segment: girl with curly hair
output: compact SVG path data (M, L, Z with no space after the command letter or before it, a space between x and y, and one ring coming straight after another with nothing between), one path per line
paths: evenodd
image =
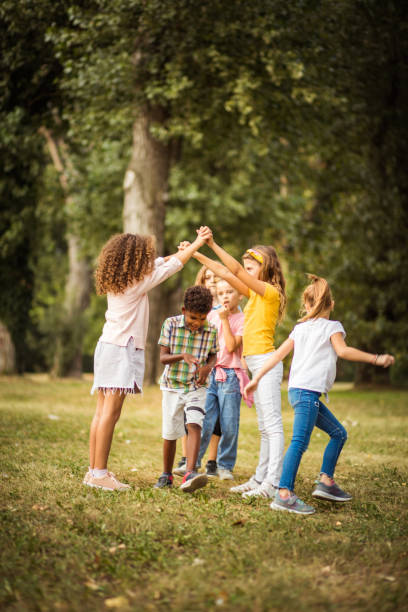
M94 381L91 393L97 392L97 404L90 430L90 464L89 469L83 481L85 485L106 490L127 490L129 486L122 483L106 468L115 426L120 416L126 394L141 393L144 370L144 351L147 335L149 315L148 292L182 268L191 257L196 249L204 245L204 241L200 236L192 243L191 248L164 258L156 258L155 237L126 233L112 236L101 250L95 275L96 290L99 295L106 294L108 306L105 317L106 321L94 354Z

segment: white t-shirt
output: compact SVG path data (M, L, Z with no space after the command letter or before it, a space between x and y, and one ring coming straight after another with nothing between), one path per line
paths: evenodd
M288 388L300 388L319 392L324 394L330 390L335 380L337 355L330 341L332 335L340 331L345 338L346 333L340 321L333 321L323 318L317 318L300 323L294 327L289 336L294 342L294 354L290 371Z

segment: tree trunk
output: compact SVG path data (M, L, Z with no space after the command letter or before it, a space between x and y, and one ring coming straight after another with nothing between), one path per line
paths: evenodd
M9 332L4 324L0 322L0 374L7 374L15 372L16 368L15 357L15 349Z
M91 270L88 262L81 252L79 239L72 231L68 231L67 236L69 267L65 288L65 296L62 315L61 327L57 335L52 371L53 375L81 377L82 372L82 344L84 332L84 325L83 314L89 303L91 287ZM69 165L65 143L54 139L50 131L43 127L40 131L45 137L54 166L59 174L60 183L65 195L66 207L68 211L72 203L66 169L66 165ZM61 158L64 158L65 166Z
M171 147L158 141L151 135L149 127L153 122L160 123L164 118L163 112L159 109L145 108L134 123L132 155L124 180L124 198L123 223L125 232L143 234L153 234L156 238L158 255L162 255L164 251L164 226L171 152ZM150 311L150 319L146 350L146 369L145 376L146 382L152 384L156 381L159 371L158 347L157 343L162 322L167 314L164 286L160 285L149 293Z

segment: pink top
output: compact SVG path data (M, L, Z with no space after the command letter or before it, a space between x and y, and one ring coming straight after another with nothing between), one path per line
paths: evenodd
M226 380L226 375L222 368L233 368L239 380L241 395L243 395L243 391L249 380L248 375L242 364L241 359L243 349L242 342L238 349L231 353L227 349L224 337L221 320L218 314L218 309L213 310L208 314L207 319L217 327L219 347L215 369L216 375L215 377L216 381L222 382ZM228 319L231 331L234 336L242 336L244 324L244 312L240 312L229 315ZM251 407L253 403L253 394L249 394L246 400L247 405Z
M126 347L130 338L133 337L135 348L144 349L145 347L149 318L149 305L147 292L165 280L183 267L182 262L175 256L166 261L162 258L156 258L153 271L142 280L125 289L123 293L117 294L107 293L108 308L105 315L106 321L99 341Z
M217 327L219 346L220 350L217 354L217 361L216 365L227 368L242 368L241 355L242 357L242 342L238 349L232 353L227 350L222 328L221 320L218 314L218 309L210 311L207 317L207 319ZM233 336L243 336L244 318L244 312L239 312L234 314L229 315L228 320Z

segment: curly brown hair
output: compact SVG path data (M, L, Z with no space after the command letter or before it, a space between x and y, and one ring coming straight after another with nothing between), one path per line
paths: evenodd
M140 281L147 275L152 272L156 255L155 236L144 236L128 233L113 235L103 247L98 258L97 268L95 272L95 279L96 291L98 295L109 293L117 294L123 293L125 289L136 281Z
M287 300L286 293L286 283L279 258L275 249L273 246L257 245L251 248L262 255L263 261L259 279L269 283L277 289L280 295L279 314L279 320L281 321L284 315ZM243 259L252 257L247 253L243 255Z
M183 304L185 309L190 312L205 314L209 313L212 309L213 297L209 289L204 286L197 285L190 287L185 291Z

